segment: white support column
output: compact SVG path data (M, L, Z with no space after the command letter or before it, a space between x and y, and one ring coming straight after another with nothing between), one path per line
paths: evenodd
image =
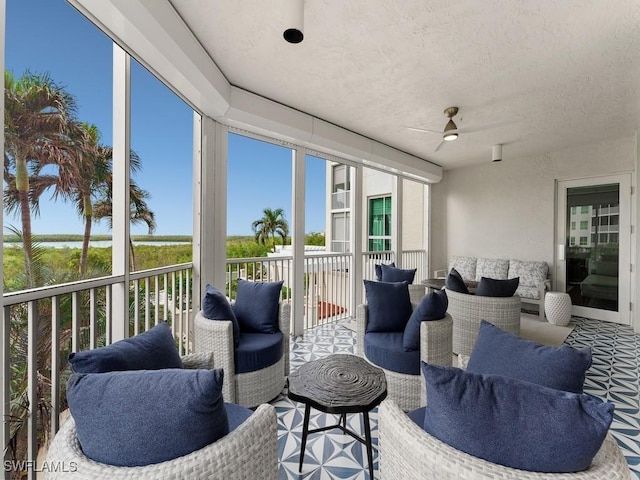
M403 180L401 176L394 175L392 179L392 205L391 212L392 220L391 224L392 232L392 249L395 253L395 263L397 267L402 268L402 253L403 249L402 240L402 219L403 197Z
M130 159L130 56L114 42L113 45L113 144L112 239L112 274L124 276L123 281L113 285L112 334L112 342L128 337L129 327L129 248L130 226L130 169L129 165Z
M631 280L631 299L632 303L631 308L631 325L636 333L640 333L640 316L637 312L640 307L640 268L638 259L640 254L640 235L638 235L638 228L640 228L640 194L640 176L637 171L640 167L640 151L639 132L636 131L635 140L636 138L636 153L634 173L632 179L633 189L633 193L631 197L632 226L631 241L631 261L632 265Z
M193 313L197 312L201 309L202 291L201 283L202 267L202 224L201 220L202 216L203 192L203 149L203 120L200 114L194 111L193 114L193 182L192 186L193 192L192 246L192 261L193 265L192 288L193 297L192 302Z
M431 211L430 207L431 203L431 194L432 190L430 184L424 184L423 187L424 210L423 227L423 248L426 253L424 263L424 269L425 278L431 278L431 247Z
M352 167L351 195L350 226L351 237L350 241L352 257L350 275L352 298L352 304L349 310L352 316L355 316L355 308L363 302L363 231L366 231L366 225L363 229L363 222L366 222L363 212L363 165Z
M10 381L11 377L10 362L10 309L4 307L3 301L0 310L0 335L2 336L0 342L0 413L2 420L0 434L3 447L3 453L2 458L3 462L9 460L10 453L8 448L4 448L9 444L10 436L10 425L7 420L10 415ZM0 35L0 66L3 72L5 71L5 34ZM5 33L6 19L5 13L6 9L6 0L0 0L0 25ZM0 116L3 126L5 122L4 113L4 94L0 100ZM0 269L0 298L4 299L4 293L3 288L4 282L2 269ZM6 479L10 478L10 469L5 469L4 474L1 476ZM3 224L4 208L0 210L0 224ZM4 134L0 138L0 144L4 153ZM3 254L4 248L0 252L0 264L3 265ZM2 90L4 93L4 74L1 80Z
M199 271L199 291L194 290L194 296L198 296L198 304L204 294L204 288L207 283L213 285L221 291L225 292L226 274L227 199L227 190L228 132L226 127L216 122L209 117L202 116L202 130L200 184L197 188L200 197L198 209L201 215L198 221L200 232L199 263L196 267Z
M292 317L292 334L296 336L302 335L304 331L304 267L305 263L304 254L305 232L305 176L306 166L305 151L302 147L292 150L292 177L293 181L292 200L292 227L291 231L292 245L293 268L292 285L293 294Z

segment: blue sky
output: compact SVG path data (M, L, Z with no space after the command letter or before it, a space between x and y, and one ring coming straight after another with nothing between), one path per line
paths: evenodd
M63 0L7 0L5 68L18 77L28 70L34 73L47 73L77 99L77 118L96 125L102 134L102 143L112 145L112 41ZM132 62L131 127L131 147L142 159L142 169L134 177L139 186L149 192L148 205L155 214L157 235L192 234L192 134L193 116L192 109L136 62ZM261 217L264 208L283 208L287 219L291 221L291 154L289 149L231 134L229 138L228 219L227 235L251 235L251 223ZM307 203L305 232L321 232L325 230L325 161L309 156L307 163L306 199ZM41 199L41 214L32 220L33 232L37 234L66 233L83 233L82 223L73 206L50 200L50 193L45 193ZM5 212L4 224L20 228L19 218ZM106 221L93 226L93 233L110 233ZM131 226L131 234L147 234L146 226Z

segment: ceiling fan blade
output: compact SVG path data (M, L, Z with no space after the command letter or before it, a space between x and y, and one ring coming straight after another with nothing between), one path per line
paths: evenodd
M417 128L413 127L408 127L408 126L404 128L406 128L410 130L418 132L429 133L442 134L442 132L441 131L437 131L426 129Z
M437 146L434 150L434 153L438 151L442 146L442 145L446 143L443 139Z

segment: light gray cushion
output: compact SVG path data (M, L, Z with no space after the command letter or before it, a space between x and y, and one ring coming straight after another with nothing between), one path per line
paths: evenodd
M529 287L539 287L541 283L547 279L548 273L548 264L543 261L524 261L511 259L509 262L508 278L520 277L520 286Z
M478 258L477 260L475 281L480 281L482 277L494 279L504 280L508 278L509 260L505 259Z
M449 265L449 272L453 267L458 271L461 276L463 280L475 280L476 276L477 257L456 256L452 256L450 260Z

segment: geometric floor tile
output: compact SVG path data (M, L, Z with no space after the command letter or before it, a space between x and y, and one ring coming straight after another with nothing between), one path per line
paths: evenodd
M615 404L615 414L611 430L622 450L633 474L640 480L640 335L636 335L630 327L579 317L571 317L576 327L564 342L576 348L587 346L591 347L593 360L585 381L584 392ZM275 406L278 418L278 440L279 478L283 480L370 480L365 446L337 428L309 435L306 446L302 472L298 472L304 409L302 405L288 399L285 391L271 403ZM290 359L292 371L306 362L337 353L355 353L355 332L345 327L345 320L307 330L303 336L292 339L291 355ZM336 424L339 417L311 409L310 429ZM370 414L374 464L374 477L378 478L377 438L377 407ZM347 416L348 428L358 433L363 433L362 416L357 414Z

